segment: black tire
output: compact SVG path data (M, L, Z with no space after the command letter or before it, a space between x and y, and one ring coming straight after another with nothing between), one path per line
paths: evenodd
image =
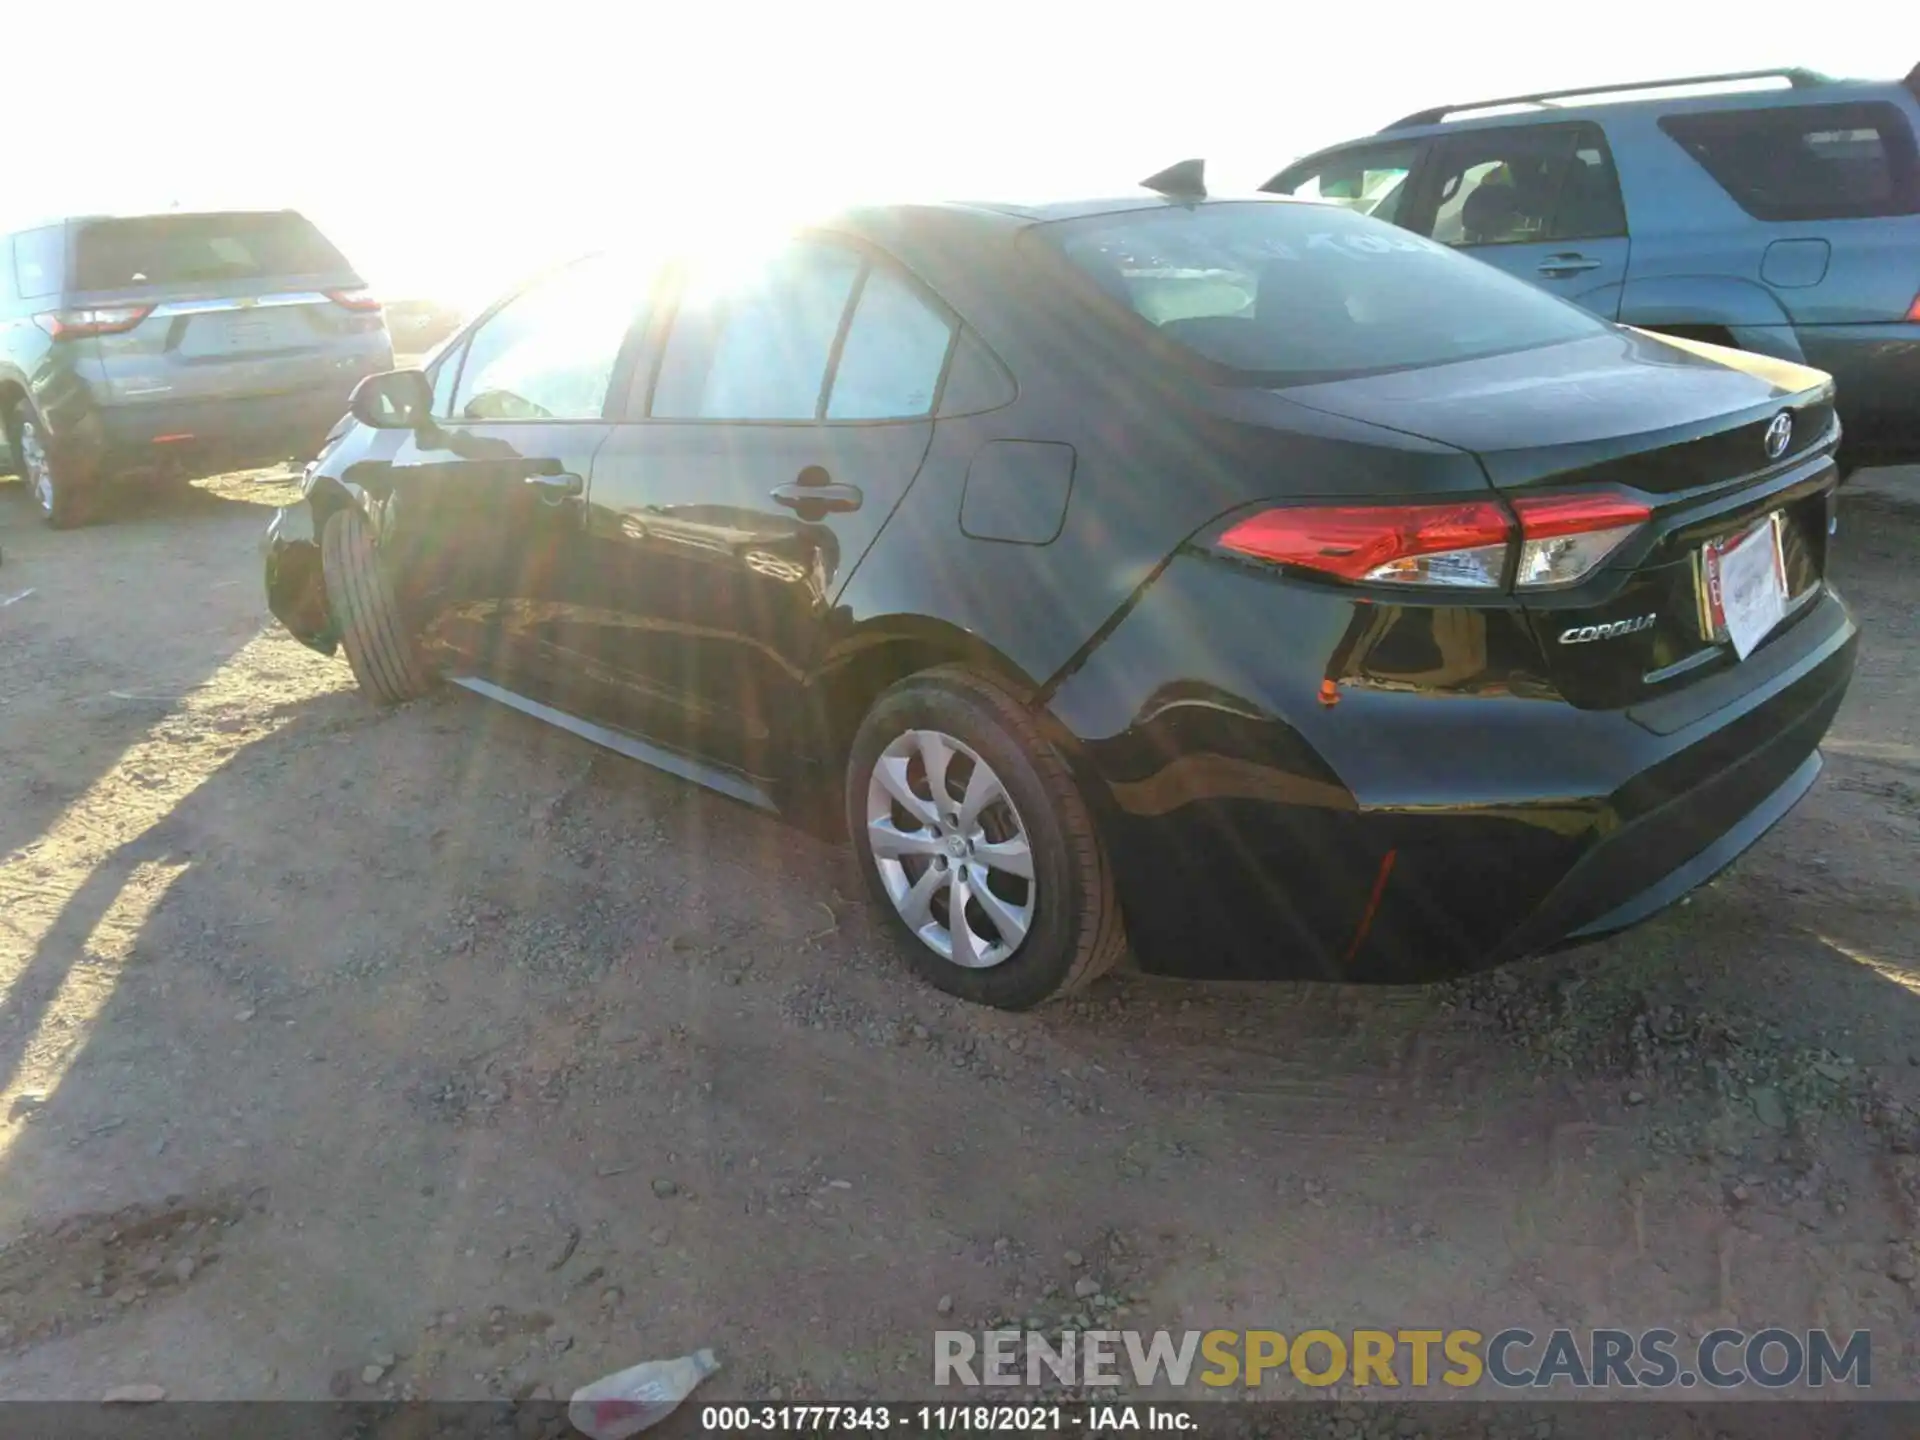
M322 536L322 570L328 604L343 641L349 665L362 692L376 703L390 705L418 698L433 688L434 678L405 627L393 592L381 565L366 515L350 506L337 511L326 522Z
M923 671L896 683L874 702L852 742L845 785L847 820L856 859L871 892L890 917L911 965L935 986L966 1001L1019 1011L1080 989L1112 967L1125 954L1126 944L1112 869L1091 814L1068 765L1019 702L998 685L964 668L952 666ZM986 968L965 968L930 949L901 918L887 890L868 839L868 794L876 763L894 740L915 730L936 730L969 748L998 776L1025 830L1037 890L1030 927L1008 957Z
M5 417L7 440L19 475L27 489L29 501L46 524L58 530L85 524L98 513L99 487L77 474L71 464L57 456L47 442L45 424L30 400L18 400Z

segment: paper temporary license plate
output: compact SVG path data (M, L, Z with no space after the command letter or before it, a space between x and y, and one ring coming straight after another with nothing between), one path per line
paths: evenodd
M1713 638L1729 640L1743 661L1786 615L1787 585L1780 526L1783 517L1776 511L1737 535L1707 542L1702 549L1702 574L1706 615Z

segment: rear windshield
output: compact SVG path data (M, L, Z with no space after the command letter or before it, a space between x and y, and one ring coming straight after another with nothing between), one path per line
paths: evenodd
M75 242L75 289L108 290L137 286L261 280L277 277L352 273L346 261L309 221L293 212L172 215L93 221L81 228Z
M1602 333L1602 322L1581 309L1440 244L1345 209L1312 203L1277 201L1159 207L1042 225L1036 228L1102 289L1168 338L1205 359L1277 386L1432 365L1550 345Z

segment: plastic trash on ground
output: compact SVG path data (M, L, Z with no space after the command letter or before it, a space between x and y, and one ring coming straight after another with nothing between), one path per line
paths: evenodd
M593 1440L623 1440L663 1420L719 1365L711 1349L703 1349L691 1355L669 1360L645 1362L600 1379L575 1391L568 1404L569 1423Z

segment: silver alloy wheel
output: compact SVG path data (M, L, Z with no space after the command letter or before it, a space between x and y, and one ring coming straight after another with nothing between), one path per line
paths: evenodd
M1038 895L1027 831L1002 781L976 752L952 737L934 730L912 730L897 736L877 758L868 784L867 839L885 889L908 928L936 954L968 969L988 968L1005 962L1018 950L1032 924Z
M53 472L36 425L33 420L23 420L19 429L19 459L35 502L44 515L52 515L55 503Z

